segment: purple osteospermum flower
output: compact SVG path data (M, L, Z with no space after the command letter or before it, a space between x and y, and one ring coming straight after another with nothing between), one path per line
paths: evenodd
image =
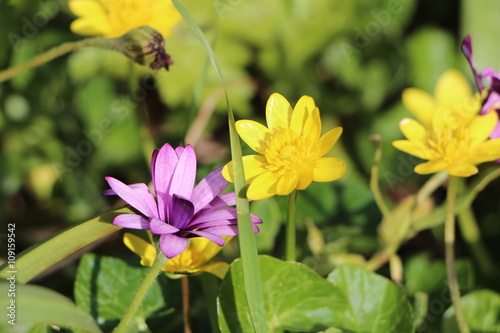
M168 143L160 149L155 150L152 157L151 170L154 189L156 193L156 201L145 183L127 185L112 177L105 177L111 189L102 193L106 195L117 195L142 214L123 214L116 216L112 224L133 229L148 229L154 234L160 235L159 240L160 247L168 258L173 258L182 252L188 244L188 238L195 237L204 237L223 247L224 243L222 236L232 236L237 235L237 217L236 208L232 207L236 201L234 192L219 194L230 183L223 178L221 171L222 167L215 170L208 175L193 188L196 174L196 156L193 148L189 145L185 147L178 147L174 150ZM261 219L251 214L255 232L260 231L254 223L262 223Z
M500 72L496 73L492 68L488 67L484 69L482 73L478 73L473 59L472 44L471 38L468 34L464 39L462 43L462 50L470 65L474 75L479 91L483 91L485 88L488 90L488 94L483 104L481 114L486 114L492 107L500 115ZM490 135L491 138L500 138L500 120ZM485 80L489 87L483 86L483 80Z

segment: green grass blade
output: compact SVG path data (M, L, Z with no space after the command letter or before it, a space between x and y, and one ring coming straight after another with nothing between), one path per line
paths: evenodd
M13 267L7 262L0 266L0 277L5 278L9 276L9 271L16 271L16 281L22 283L26 283L58 262L87 245L99 239L115 232L122 228L111 224L115 216L124 213L133 213L129 208L123 208L108 212L100 216L90 220L64 230L39 243L36 244L22 252L16 259Z
M234 168L235 185L235 191L237 195L238 227L240 249L245 290L249 304L249 308L255 331L261 333L267 332L265 310L264 306L257 249L255 237L249 213L249 206L248 201L244 193L244 189L246 185L243 168L241 148L235 127L234 115L230 104L226 86L223 76L212 48L210 44L201 30L185 8L176 0L172 1L192 31L194 35L202 44L219 77L224 89L228 112L232 159Z

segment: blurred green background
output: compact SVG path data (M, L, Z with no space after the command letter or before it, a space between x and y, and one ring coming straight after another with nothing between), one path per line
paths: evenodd
M350 252L368 258L378 247L376 228L382 218L367 184L376 146L368 137L378 133L382 138L381 187L391 202L396 203L417 190L428 177L416 175L411 171L417 160L391 147L391 141L402 138L397 122L410 114L401 104L401 90L411 86L432 92L437 79L447 68L459 68L472 80L472 76L459 47L465 34L472 34L476 64L480 70L487 66L500 69L498 53L500 2L493 0L432 1L428 0L252 0L225 0L205 1L183 0L184 4L212 43L227 83L232 105L238 118L250 118L264 123L266 100L272 92L279 92L293 104L303 95L312 95L320 109L325 131L340 124L344 129L340 141L329 154L346 160L348 171L340 181L329 184L314 184L299 196L299 258L323 274L329 272L339 262L364 260L358 256L341 256ZM148 182L150 178L148 163L152 150L167 142L174 145L191 143L200 157L199 178L229 160L227 120L223 90L201 46L184 23L180 23L165 45L174 62L169 71L152 72L117 53L94 49L87 49L62 57L0 85L0 217L4 225L15 222L17 251L22 250L60 230L91 218L108 209L122 204L114 198L101 197L100 192L107 188L103 176L111 175L127 183ZM69 25L74 18L64 0L13 0L0 3L0 69L20 63L54 46L83 38L70 32ZM281 256L286 198L273 198L253 203L252 209L264 219L263 231L257 236L260 252ZM443 258L442 231L438 227L420 234L401 249L400 253L413 275L424 274L431 261ZM494 181L478 198L474 206L488 251L498 263L500 231L498 181ZM59 269L35 281L71 296L77 260L61 264ZM474 276L474 282L467 281L467 288L489 287L500 291L500 285L477 269L469 251L459 238L456 255L466 261L467 276ZM98 253L127 258L133 257L121 242L121 235L116 235L88 249ZM313 231L310 221L320 229L325 242L324 256L317 257L306 239ZM439 293L444 277L438 274L435 289L424 292ZM225 252L226 258L234 258L238 253L229 247ZM439 189L435 201L442 202L444 190ZM419 290L417 283L410 295L430 286L424 283ZM0 241L4 245L6 231L1 230ZM426 331L434 331L431 322ZM245 155L252 152L243 146Z

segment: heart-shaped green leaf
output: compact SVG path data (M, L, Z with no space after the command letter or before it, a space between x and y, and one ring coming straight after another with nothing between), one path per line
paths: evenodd
M345 310L346 305L345 298L338 289L305 265L295 262L287 262L268 256L259 256L259 260L263 290L265 297L264 306L266 310L266 320L268 331L278 333L287 330L293 332L315 332L333 326L338 326L341 321L341 315ZM222 332L249 332L253 330L249 315L247 302L243 287L243 279L240 259L236 259L232 264L229 272L221 285L218 301L219 321Z
M335 286L343 291L344 295L347 297L349 306L345 309L341 315L343 319L343 325L339 327L350 332L360 332L385 333L389 332L408 333L413 332L413 311L402 289L391 281L381 276L358 267L345 265L337 268L328 276L328 280Z
M132 266L120 259L97 256L93 254L87 254L82 257L78 270L75 285L75 298L78 306L94 316L99 324L106 330L116 326L125 313L149 268ZM146 318L161 310L165 310L166 305L159 282L155 281L137 312L133 322L130 326L132 332L149 332L146 322Z

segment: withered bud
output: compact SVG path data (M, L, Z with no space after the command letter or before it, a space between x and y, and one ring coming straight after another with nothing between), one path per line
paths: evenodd
M168 71L169 67L173 62L170 56L165 50L163 36L157 31L148 26L142 26L129 31L127 34L115 39L116 43L115 45L117 50L124 54L135 62L140 64L149 66L152 69L158 70L164 66Z

